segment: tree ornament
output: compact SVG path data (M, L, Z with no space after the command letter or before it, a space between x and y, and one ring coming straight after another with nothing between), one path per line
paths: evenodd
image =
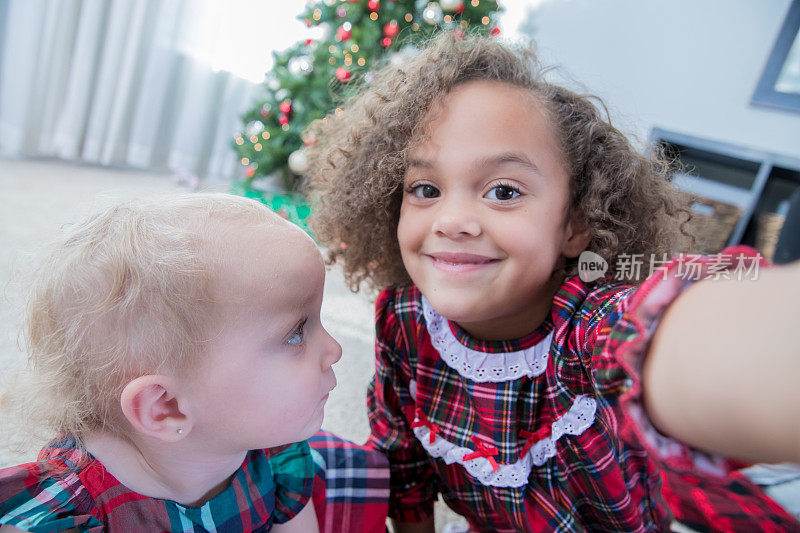
M281 126L287 125L289 121L289 117L287 115L283 114L279 117L278 121Z
M323 0L323 2L326 6L330 7L334 6L337 2L339 0Z
M463 9L464 5L464 0L439 0L439 4L444 11L454 12L460 9Z
M347 13L347 11L346 6L341 5L336 8L336 14L338 18L342 18L346 17Z
M305 55L291 58L288 63L288 68L291 73L296 76L301 75L308 74L313 71L313 59L309 56Z
M343 67L339 67L336 71L335 75L338 80L342 82L344 82L350 79L352 75L352 74L347 68Z
M369 0L367 4L367 6L369 10L374 12L379 10L380 6L379 0Z
M391 38L388 37L384 37L381 41L382 46L387 47L387 48L391 46L392 42Z
M279 109L282 113L287 114L291 113L292 109L292 107L291 100L287 99L283 101L279 104Z
M246 166L244 173L247 178L251 178L254 176L256 169L252 166L248 166L247 168Z
M500 34L501 32L500 28L496 26L494 26L490 31L490 35L492 36L496 36Z
M264 118L270 117L271 107L269 104L265 104L261 107L260 111L260 115Z
M389 38L393 38L399 33L400 29L398 22L396 20L392 20L386 24L383 29L384 36Z
M350 23L346 23L339 27L336 32L336 41L345 41L351 38L352 36L351 26Z
M288 165L291 170L296 174L301 175L307 171L309 166L307 156L305 150L301 148L301 149L296 150L289 155L288 161Z
M260 133L265 129L264 124L260 121L250 121L246 126L245 130L248 137L251 137Z
M441 23L443 19L443 14L442 9L439 4L433 3L426 7L423 12L422 17L425 22L430 25L436 25Z

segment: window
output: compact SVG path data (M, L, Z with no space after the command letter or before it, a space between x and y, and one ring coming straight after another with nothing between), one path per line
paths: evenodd
M754 94L752 102L761 105L800 112L800 35L798 31L800 27L800 0L793 0Z

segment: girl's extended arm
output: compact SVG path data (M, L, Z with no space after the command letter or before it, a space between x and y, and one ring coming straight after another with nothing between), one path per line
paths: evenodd
M797 314L800 301L800 262L759 271L759 280L708 280L696 284L676 299L667 311L654 336L643 371L643 392L648 414L659 430L690 445L738 459L760 462L800 461L800 321Z
M318 533L319 529L313 503L310 500L306 506L294 517L285 523L274 525L271 531L278 533Z

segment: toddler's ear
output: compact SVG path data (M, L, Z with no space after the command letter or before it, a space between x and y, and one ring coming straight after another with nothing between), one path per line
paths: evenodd
M120 403L123 414L136 431L148 436L160 439L167 442L175 442L186 436L191 428L191 420L181 409L175 394L177 390L177 385L174 379L161 375L146 375L134 379L125 386L120 397Z
M567 226L566 239L562 247L562 256L569 258L578 257L587 247L591 238L588 225L585 220L582 214L574 210L568 219Z

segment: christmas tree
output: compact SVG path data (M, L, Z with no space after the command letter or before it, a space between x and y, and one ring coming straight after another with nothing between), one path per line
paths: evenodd
M274 64L264 83L264 94L243 117L243 131L235 136L234 145L243 166L243 179L236 187L237 192L266 200L252 185L258 177L280 175L286 191L295 191L306 168L303 146L314 141L303 136L309 123L335 110L335 102L347 94L349 83L361 76L369 80L370 72L386 60L399 61L406 55L414 53L416 43L437 31L472 32L495 35L499 34L496 18L501 9L494 0L325 0L308 2L301 18L309 28L317 26L324 37L297 43L285 51L274 54ZM303 220L307 214L300 204L272 199L268 204L280 212L294 209L289 218Z

